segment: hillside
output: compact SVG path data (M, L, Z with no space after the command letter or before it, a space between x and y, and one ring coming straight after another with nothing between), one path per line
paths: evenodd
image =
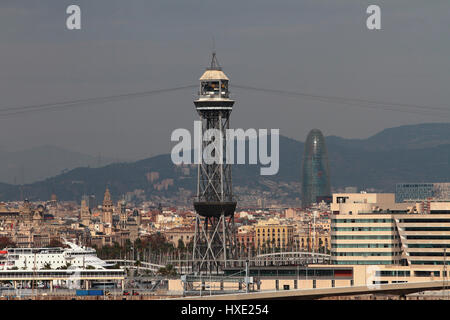
M374 188L384 191L393 191L396 183L403 182L450 181L450 124L425 124L387 129L365 140L351 140L334 137L326 137L330 161L331 183L334 188L349 186L357 186L361 188ZM30 199L49 199L52 192L60 199L69 200L79 200L83 194L94 194L101 199L106 185L108 184L114 196L118 196L140 188L148 195L158 194L173 197L180 188L195 190L196 180L196 170L194 166L182 168L173 165L169 155L161 155L132 163L118 163L99 168L80 167L63 174L24 186L23 194ZM256 190L264 190L268 180L287 183L300 182L301 162L304 144L298 141L280 136L280 169L277 175L261 177L259 173L259 165L234 165L233 170L233 185L250 187ZM15 200L20 198L20 187L0 183L0 200ZM173 179L173 186L159 190L154 186L166 179ZM151 180L150 172L158 172L159 178Z
M382 151L412 149L418 149L434 147L442 145L450 144L450 123L427 123L429 124L409 125L385 129L367 139L345 139L340 137L332 136L327 137L327 142L332 145L343 147L362 149L368 151Z

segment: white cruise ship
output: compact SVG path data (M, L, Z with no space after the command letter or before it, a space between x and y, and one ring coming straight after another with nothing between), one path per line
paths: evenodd
M72 242L64 241L70 248L7 248L0 251L0 270L35 270L68 268L69 269L104 269L111 265L97 257L95 249L80 246Z

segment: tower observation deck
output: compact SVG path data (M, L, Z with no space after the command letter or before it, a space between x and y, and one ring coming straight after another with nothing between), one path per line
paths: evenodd
M229 79L222 70L218 63L216 56L213 52L210 66L201 77L200 82L199 96L194 102L198 114L202 123L202 137L207 136L209 129L220 130L222 141L214 141L214 137L209 141L202 140L202 151L213 142L215 146L211 154L215 159L219 158L224 161L210 161L202 154L202 160L198 165L198 175L197 194L194 204L196 215L195 231L193 252L194 266L194 272L213 272L227 266L230 260L236 259L236 240L234 218L236 203L233 198L232 187L231 165L226 163L225 159L226 149L226 129L229 129L229 119L235 101L229 98Z

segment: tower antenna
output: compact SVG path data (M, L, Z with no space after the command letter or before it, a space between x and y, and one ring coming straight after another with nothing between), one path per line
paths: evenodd
M210 66L207 70L222 70L222 69L217 59L215 45L215 39L213 35L212 40L212 56Z

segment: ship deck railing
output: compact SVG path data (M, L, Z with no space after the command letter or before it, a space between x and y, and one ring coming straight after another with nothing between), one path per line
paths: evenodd
M111 269L99 270L80 270L73 269L71 270L0 270L0 280L10 279L29 278L50 278L54 279L59 278L63 279L66 278L80 278L87 279L91 278L93 279L101 277L102 278L106 277L111 278L124 278L127 274L122 270Z

